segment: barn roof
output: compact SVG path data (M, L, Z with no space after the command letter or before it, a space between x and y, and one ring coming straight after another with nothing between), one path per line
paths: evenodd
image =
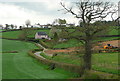
M40 35L47 35L46 32L37 32L39 36Z

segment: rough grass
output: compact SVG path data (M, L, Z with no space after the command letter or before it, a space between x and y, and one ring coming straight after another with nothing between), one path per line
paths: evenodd
M2 73L3 77L1 78L6 79L62 79L72 77L71 73L68 72L61 69L50 70L46 69L49 67L47 66L46 66L42 64L41 64L35 59L27 55L28 50L37 48L34 44L25 42L17 41L9 40L5 40L3 39L2 43L3 47L3 51L10 51L15 50L19 52L17 54L11 53L4 53L2 59L3 57L2 64L3 64L2 68L3 74Z

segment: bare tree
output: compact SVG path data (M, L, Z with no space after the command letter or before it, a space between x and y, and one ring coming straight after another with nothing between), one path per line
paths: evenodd
M12 23L11 26L12 30L14 27L14 25Z
M53 27L56 23L57 25L58 20L56 19L54 19L54 21L52 23Z
M0 25L0 29L3 29L3 25L1 23Z
M25 23L25 24L27 27L27 29L30 24L31 26L31 24L30 20L26 20Z
M9 29L9 25L7 24L5 24L5 29L8 30Z
M68 7L62 2L60 3L63 9L61 9L65 11L65 13L70 13L80 20L81 22L82 20L82 27L77 27L74 32L79 32L80 35L75 36L71 36L83 42L85 46L85 53L83 57L84 64L83 65L83 71L88 70L92 69L91 68L91 64L92 50L92 42L96 36L103 32L104 30L109 29L107 28L111 26L109 25L111 24L103 23L92 24L92 22L98 20L100 21L107 17L107 16L112 15L115 13L116 13L117 10L115 9L113 4L109 2L100 2L102 1L93 2L89 0L80 0L79 2L75 2L73 6L72 7ZM69 34L71 34L70 32Z

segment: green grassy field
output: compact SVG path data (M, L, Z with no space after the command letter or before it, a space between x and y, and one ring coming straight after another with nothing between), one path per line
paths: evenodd
M5 31L2 29L0 29L0 31Z
M98 54L94 54L93 57L93 69L96 70L97 70L110 73L118 74L118 69L119 65L118 60L118 53L102 53ZM120 74L120 73L119 72L119 74Z
M119 35L119 31L116 29L112 29L109 31L109 35Z
M61 79L68 78L72 77L72 73L65 71L61 69L50 70L46 69L49 67L39 63L38 61L27 54L28 50L37 48L34 44L25 42L19 41L8 40L2 39L2 47L3 45L2 50L3 52L14 51L18 51L18 53L3 53L2 58L2 76L3 74L2 78L5 79Z
M116 39L120 39L120 37L101 37L96 40L95 39L95 43L97 41L107 41Z
M56 45L55 44L53 48L63 48L74 47L82 45L82 43L75 39L71 39L65 42L61 43L60 43Z
M12 38L16 38L14 39L18 38L19 34L20 36L21 30L17 31L13 31L3 32L2 36L3 34L3 37ZM50 29L41 29L37 30L33 30L32 36L31 34L29 37L34 37L35 33L41 31L46 32L49 36L49 33ZM109 35L118 35L118 30L116 29L111 29L108 34ZM68 29L71 31L73 31L73 29Z
M77 47L83 44L80 42L79 41L79 40L74 39L70 39L67 41L59 42L56 44L55 45L54 41L44 41L44 39L40 40L42 41L48 46L54 48L66 48L73 47Z
M70 40L65 42L56 44L48 42L45 42L47 46L48 45L50 48L52 45L52 48L66 48L78 46L82 45L80 41L79 43L79 40L74 39L70 39ZM17 31L13 31L3 32L1 36L4 38L8 38L17 39L19 36L21 32L21 30ZM101 38L96 38L98 39L94 40L95 42L98 41L104 41L116 39L120 38L120 37L99 37ZM33 30L32 34L27 37L34 37L36 32L42 31L47 33L49 36L50 32L49 34L50 29L41 29L37 30ZM114 29L113 29L109 31L108 35L118 35L118 30ZM73 29L68 29L71 31L73 31ZM78 34L79 32L78 33L76 32L75 34Z
M17 31L12 31L4 32L2 33L2 37L9 38L17 39L21 33L21 30ZM39 31L46 32L48 35L49 33L49 29L43 29L45 30L41 29L43 30L33 30L32 35L29 35L29 37L34 37L36 32L41 32Z
M21 31L7 31L9 32L4 32L2 33L2 37L9 38L17 39Z
M61 69L49 70L46 69L49 67L42 64L41 64L35 59L27 55L28 50L32 49L37 48L34 44L25 42L19 41L8 40L2 39L3 43L2 44L2 50L3 52L14 51L18 51L18 53L3 53L2 58L3 64L2 69L3 67L3 79L57 79L68 78L73 77L71 73L68 72ZM93 63L92 68L95 70L101 71L109 73L117 74L118 72L117 68L118 66L118 55L117 53L111 54L94 54L93 57ZM78 55L73 55L59 54L59 55L53 58L53 60L57 61L62 62L79 65L81 62L81 60ZM79 41L72 39L66 42L60 43L54 46L54 48L65 48L77 46L81 45L81 43L79 43ZM9 38L17 39L21 31L10 31L8 32L4 32L2 33L2 37ZM28 37L34 37L35 33L39 31L43 31L49 34L49 30L34 30L34 34L33 34ZM118 38L118 37L111 37L106 38L100 38L100 40L110 40ZM114 30L109 33L109 34L113 35L117 35L119 33L115 32L118 30Z
M118 53L101 53L99 54L93 54L92 59L92 69L95 70L101 71L109 73L118 74ZM69 63L70 64L81 65L82 63L82 59L80 57L81 55L70 54L60 53L58 55L53 58L51 58L47 56L47 59L51 59L59 62ZM46 57L46 56L42 54L42 56Z
M80 41L76 39L69 39L68 41L60 42L56 44L55 43L51 41L47 42L45 41L44 43L48 46L54 48L67 48L74 47L78 47L84 44L80 43L82 42L78 42ZM106 41L120 38L120 37L102 37L96 40L94 40L94 42L101 41Z

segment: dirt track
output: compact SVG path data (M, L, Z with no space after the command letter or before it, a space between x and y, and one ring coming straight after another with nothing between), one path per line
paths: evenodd
M48 54L52 54L60 52L71 52L76 50L74 48L70 48L68 49L56 50L45 50L44 52Z
M112 44L111 45L116 47L120 47L120 40L114 40L110 41L107 41L96 44L98 45L93 48L94 49L99 49L104 46L108 44ZM45 50L45 53L52 54L60 52L71 52L76 50L77 49L81 49L77 47L72 47L74 48L70 48L61 50Z

